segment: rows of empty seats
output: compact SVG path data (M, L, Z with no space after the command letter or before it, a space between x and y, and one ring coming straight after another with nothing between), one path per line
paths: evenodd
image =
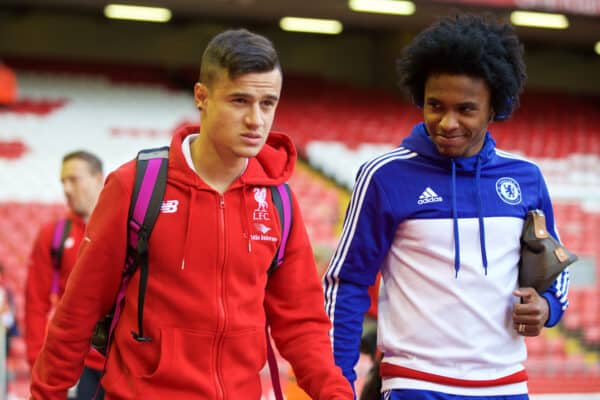
M562 324L568 331L577 336L590 348L596 351L600 350L600 248L598 240L600 232L600 213L587 211L577 203L571 203L563 204L559 203L554 205L557 223L560 229L561 239L566 246L576 252L580 257L589 261L588 263L579 262L570 267L575 279L579 275L585 275L587 279L577 285L573 284L569 294L569 310L565 315Z
M130 83L90 74L50 74L18 71L20 86L20 103L13 109L0 110L0 228L0 256L11 272L11 282L18 291L22 290L26 272L25 261L39 222L61 212L60 202L62 198L58 177L61 156L67 151L84 148L94 151L104 159L108 170L133 157L140 148L167 145L173 129L184 121L198 120L191 91L174 90L160 84ZM556 215L562 238L566 245L596 265L595 281L583 286L574 285L571 290L571 305L558 336L543 336L527 342L531 356L528 365L533 385L558 371L579 371L581 376L600 380L597 357L600 343L600 282L600 246L598 242L600 221L600 125L598 105L579 97L565 97L556 102L551 97L527 94L513 121L492 125L499 147L535 158L546 175L553 197L557 198ZM397 145L421 117L419 110L398 97L376 90L358 89L310 79L286 79L282 98L274 128L289 133L312 166L344 186L344 190L315 177L315 172L302 164L290 182L298 195L310 238L316 247L322 247L326 258L336 244L348 194L360 163ZM18 341L10 365L25 374L22 343ZM575 350L569 345L571 338L582 346ZM22 295L18 306L22 312Z
M365 143L383 143L397 146L403 137L407 135L414 124L422 120L422 113L418 108L400 96L393 96L379 90L361 89L317 81L286 79L276 123L277 127L292 134L303 149L309 141L319 140L345 143L353 148ZM520 152L534 158L560 158L575 154L600 154L600 99L588 96L572 96L555 93L527 93L522 96L521 105L510 120L500 123L493 123L490 127L500 148Z

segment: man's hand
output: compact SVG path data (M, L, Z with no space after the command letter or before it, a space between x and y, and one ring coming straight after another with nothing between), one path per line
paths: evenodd
M515 303L512 314L514 328L521 336L538 336L541 332L545 324L549 317L549 306L546 299L538 294L534 288L528 287L520 288L514 291L513 295L522 299L519 303Z

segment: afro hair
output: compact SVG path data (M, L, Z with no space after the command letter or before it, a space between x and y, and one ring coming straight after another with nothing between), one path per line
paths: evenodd
M424 101L424 90L426 81L430 75L443 73L465 75L484 79L491 90L491 105L495 113L494 119L498 121L509 118L513 110L518 106L520 92L521 94L527 76L523 59L523 47L511 25L494 22L487 16L462 14L454 17L445 17L440 19L430 27L419 33L405 49L397 64L397 69L400 85L404 87L417 105L422 106Z

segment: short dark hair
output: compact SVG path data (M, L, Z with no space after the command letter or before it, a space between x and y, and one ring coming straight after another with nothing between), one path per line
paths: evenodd
M245 29L226 30L217 35L210 41L205 50L202 57L199 80L209 87L218 74L223 69L227 71L230 79L234 79L244 74L256 72L269 72L276 68L281 69L277 53L271 41L265 37L251 32Z
M102 162L99 157L87 151L83 150L78 150L68 153L63 156L62 163L64 163L73 159L80 159L86 162L88 165L92 174L103 174L103 166Z
M491 91L491 105L495 114L494 120L503 120L508 118L519 103L519 96L522 91L527 76L523 56L523 47L513 28L510 24L493 21L491 15L460 14L453 17L444 17L425 30L419 33L407 47L397 62L397 70L401 86L406 88L415 103L419 106L423 106L425 84L429 75L442 73L467 75L484 79Z

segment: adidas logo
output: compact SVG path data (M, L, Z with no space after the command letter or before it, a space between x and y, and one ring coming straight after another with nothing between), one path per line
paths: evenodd
M419 199L417 202L418 206L419 205L436 202L442 202L443 198L442 197L437 195L430 187L427 187L419 197Z

